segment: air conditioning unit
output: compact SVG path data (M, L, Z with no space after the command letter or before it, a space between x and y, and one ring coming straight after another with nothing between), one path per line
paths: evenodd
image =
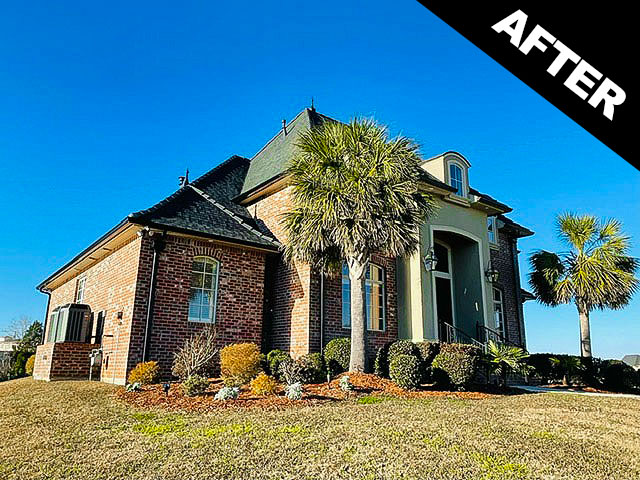
M49 318L49 327L48 342L80 342L87 343L90 341L91 329L91 309L89 305L72 303L57 307L52 312Z

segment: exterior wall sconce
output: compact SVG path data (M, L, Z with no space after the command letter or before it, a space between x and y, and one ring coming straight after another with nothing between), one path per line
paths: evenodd
M485 273L486 277L489 282L494 283L498 281L499 277L499 272L493 267L491 263L489 263L488 267Z
M437 256L436 256L434 248L432 247L423 258L423 264L426 271L432 271L436 270L437 262Z

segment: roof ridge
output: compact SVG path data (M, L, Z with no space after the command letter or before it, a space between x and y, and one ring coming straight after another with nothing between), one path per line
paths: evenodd
M260 148L260 150L253 155L250 160L252 161L256 157L271 144L274 140L280 136L282 129L281 127L276 134L266 143ZM297 114L296 115L287 125L287 127L291 126L302 114L310 110L307 106L304 109Z
M192 184L186 185L194 191L210 203L214 205L233 219L239 224L246 229L258 237L267 241L273 245L279 247L282 245L278 241L264 234L246 223L237 215L228 209L211 197L209 195Z

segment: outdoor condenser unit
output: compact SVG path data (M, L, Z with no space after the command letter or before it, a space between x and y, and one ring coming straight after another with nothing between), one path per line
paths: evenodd
M49 318L49 329L48 342L82 342L87 343L90 341L91 329L91 309L88 305L71 303L61 306L53 310Z

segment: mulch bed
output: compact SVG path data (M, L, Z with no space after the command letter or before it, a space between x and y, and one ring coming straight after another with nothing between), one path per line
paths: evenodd
M172 383L168 394L163 393L162 385L145 385L140 392L126 392L124 388L118 389L115 395L119 399L131 405L141 408L162 408L168 410L181 410L202 412L230 408L282 409L293 406L310 406L353 399L363 396L410 398L421 398L444 397L475 400L498 397L505 393L490 387L483 387L483 391L455 392L435 390L432 386L425 386L415 391L406 391L400 388L391 381L371 374L353 373L348 375L355 389L348 393L339 388L339 376L329 383L312 384L304 385L303 399L296 401L290 400L284 396L284 387L280 388L276 395L260 396L253 395L248 386L241 388L239 398L235 400L221 401L214 400L214 395L222 386L221 379L213 379L209 388L203 395L192 397L185 396L180 383Z

